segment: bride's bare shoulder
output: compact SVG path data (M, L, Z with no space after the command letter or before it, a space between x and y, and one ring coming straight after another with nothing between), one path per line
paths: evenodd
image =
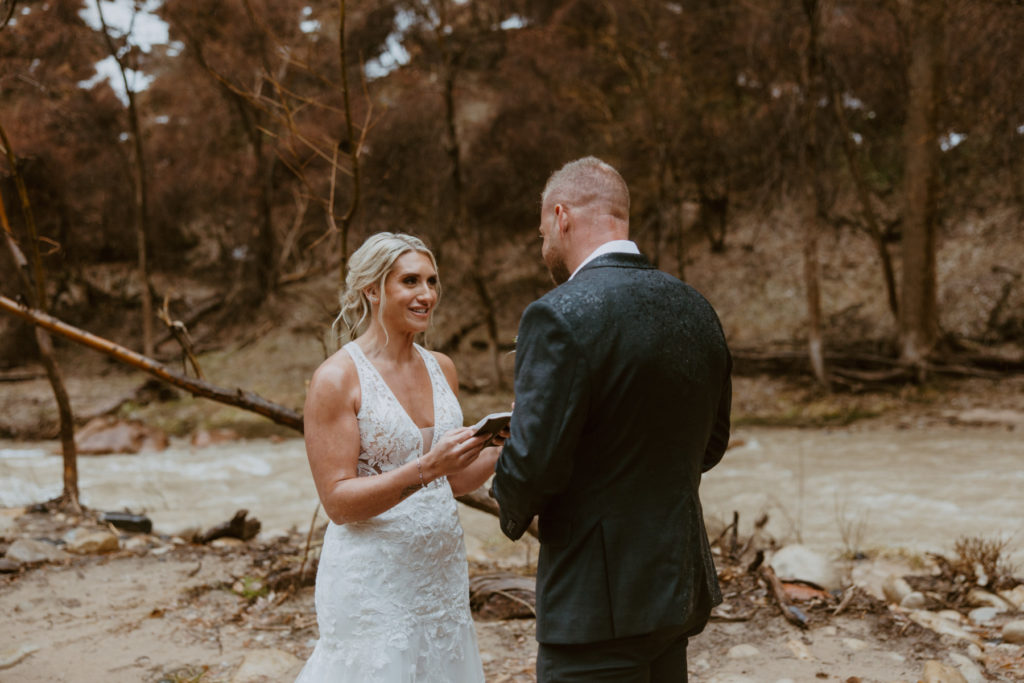
M359 385L357 368L351 355L344 349L340 349L323 361L319 367L315 370L309 383L308 395L328 396L336 398L343 397L353 397L358 398Z

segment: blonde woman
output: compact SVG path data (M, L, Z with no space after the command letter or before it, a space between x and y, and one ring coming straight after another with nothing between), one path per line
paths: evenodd
M306 453L321 502L329 519L319 564L315 600L321 640L297 679L304 683L351 681L436 681L445 683L484 680L469 606L466 556L454 496L477 488L492 474L500 447L483 448L487 437L473 437L471 429L463 427L455 366L447 356L426 350L414 340L427 329L441 291L435 259L420 239L405 234L382 233L372 236L352 255L338 322L344 346L315 370L305 404Z

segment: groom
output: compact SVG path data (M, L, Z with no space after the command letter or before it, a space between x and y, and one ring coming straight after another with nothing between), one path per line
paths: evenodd
M515 368L515 406L509 438L498 461L491 491L500 504L502 530L515 541L538 515L541 546L537 574L537 667L539 681L686 681L686 640L703 629L712 606L722 601L697 495L702 473L718 463L726 449L730 429L731 359L718 319L710 304L691 287L654 268L628 238L629 192L617 170L592 156L569 163L551 176L543 192L540 228L543 258L558 287L525 309L518 332Z

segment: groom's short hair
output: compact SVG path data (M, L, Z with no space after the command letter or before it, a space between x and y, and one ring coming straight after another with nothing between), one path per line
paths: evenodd
M622 176L609 164L593 156L588 156L568 163L550 176L542 193L542 205L549 201L566 204L571 207L581 207L600 203L606 212L623 219L628 219L630 203L629 190Z

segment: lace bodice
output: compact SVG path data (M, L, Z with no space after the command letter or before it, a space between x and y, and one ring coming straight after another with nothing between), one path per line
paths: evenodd
M413 345L426 365L431 380L434 420L431 443L424 445L422 432L409 416L380 374L354 341L344 347L355 363L359 377L362 398L359 412L357 416L360 435L360 452L358 470L360 476L378 474L399 466L430 449L436 440L446 432L463 425L461 409L437 361L430 352L418 345Z
M456 683L484 681L468 600L468 577L462 531L455 501L446 477L440 477L384 513L365 521L340 525L329 523L319 561L315 600L321 639L298 679L302 683L384 681ZM434 356L420 346L415 347L426 365L431 383L435 422L429 444L381 376L354 341L344 347L355 362L360 382L361 404L357 415L360 437L359 476L376 476L419 456L447 432L462 425L462 411Z

